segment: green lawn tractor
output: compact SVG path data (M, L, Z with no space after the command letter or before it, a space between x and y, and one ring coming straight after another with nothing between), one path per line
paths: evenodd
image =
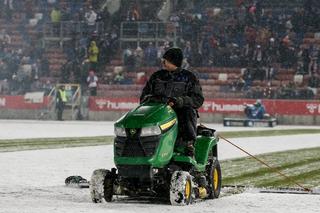
M197 138L195 144L195 154L194 158L185 155L183 147L176 146L178 130L178 122L176 113L165 101L163 102L149 100L142 103L141 105L127 113L116 122L114 126L115 130L114 149L114 162L116 167L110 170L102 169L98 169L93 172L90 182L90 192L93 203L101 203L103 199L107 202L113 201L115 197L126 196L137 198L145 198L149 197L167 201L174 205L187 205L198 199L213 199L219 197L221 186L221 171L218 159L217 150L217 145L218 139L215 130L207 128L203 126L198 126L197 131Z

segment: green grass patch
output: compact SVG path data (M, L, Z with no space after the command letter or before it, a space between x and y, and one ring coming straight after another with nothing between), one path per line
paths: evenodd
M97 137L81 137L59 138L48 138L26 139L16 139L4 140L0 140L0 152L17 151L27 150L42 149L51 149L58 148L73 147L90 146L105 145L112 144L113 142L114 137L112 136L99 136Z
M270 165L288 176L293 180L305 186L311 188L320 185L320 147L312 148L297 150L281 152L270 153L256 156L258 157ZM250 157L221 161L222 174L223 176L222 181L223 185L241 185L257 187L297 187L294 183L286 179Z
M273 130L260 130L240 131L232 131L220 132L220 134L224 137L228 138L247 137L262 137L275 136L292 135L311 134L320 134L320 128L318 129L293 129Z
M20 139L0 140L0 152L17 151L25 150L42 149L62 148L67 147L93 146L98 145L103 145L112 144L114 136L101 136L97 137L79 137L57 138L47 138L25 139ZM233 131L221 132L221 135L227 138L244 137L260 137L288 135L303 134L320 134L320 129L301 129L279 130L265 130L261 130L239 131Z

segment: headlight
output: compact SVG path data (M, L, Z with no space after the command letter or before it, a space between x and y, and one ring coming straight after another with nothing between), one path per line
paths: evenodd
M160 130L159 126L153 126L149 127L145 127L141 129L141 137L150 136L160 135L161 134L161 130Z
M175 118L170 121L164 124L160 125L160 129L164 131L170 128L176 123L177 119Z
M122 137L126 137L126 133L125 128L119 127L115 127L114 130L115 135L118 136Z

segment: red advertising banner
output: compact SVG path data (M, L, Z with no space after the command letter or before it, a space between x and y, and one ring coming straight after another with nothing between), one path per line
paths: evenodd
M320 101L311 101L289 100L262 100L262 103L265 107L268 114L275 115L320 115ZM247 102L247 104L251 104L255 102L255 100L249 99L216 99L210 100L205 101L203 105L198 112L226 113L242 114L244 110L244 106Z
M320 115L320 101L311 101L289 100L262 100L267 112L272 115ZM249 99L211 99L205 101L199 111L203 113L235 114L242 114L244 110L244 104L248 103L248 104L256 102L255 100ZM138 106L140 101L136 98L116 98L94 97L90 97L89 102L89 110L94 111L128 111ZM49 99L49 97L44 97L42 102L38 103L33 103L28 100L23 96L0 96L0 108L9 109L42 109L46 107Z
M261 100L266 109L267 113L274 115L320 115L320 101L311 101L289 100ZM198 111L203 113L236 114L242 114L244 110L244 104L251 104L255 102L255 100L249 99L211 99L205 101L203 105ZM134 98L105 98L91 97L89 101L89 109L92 111L127 111L132 109L136 107L139 103L138 99Z
M36 103L30 102L31 101L27 99L26 100L24 96L0 96L0 109L42 109L46 107L48 103L49 98L47 97L43 97L43 101L41 102Z
M89 110L94 111L128 111L138 106L139 104L139 102L137 98L113 98L95 97L90 97L89 102Z

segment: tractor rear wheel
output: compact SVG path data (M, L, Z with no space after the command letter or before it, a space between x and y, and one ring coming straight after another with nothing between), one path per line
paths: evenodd
M175 171L172 176L171 178L170 189L170 201L172 205L180 205L178 206L189 205L192 201L193 191L193 187L191 176L188 172L182 171Z
M208 171L208 181L209 189L209 194L208 198L211 199L218 198L220 194L221 188L221 179L222 177L221 172L221 168L218 160L217 159L213 160L213 164L212 162Z
M107 171L106 174L104 181L104 198L106 202L111 202L112 200L114 189L114 178L112 172L111 173L108 169Z

